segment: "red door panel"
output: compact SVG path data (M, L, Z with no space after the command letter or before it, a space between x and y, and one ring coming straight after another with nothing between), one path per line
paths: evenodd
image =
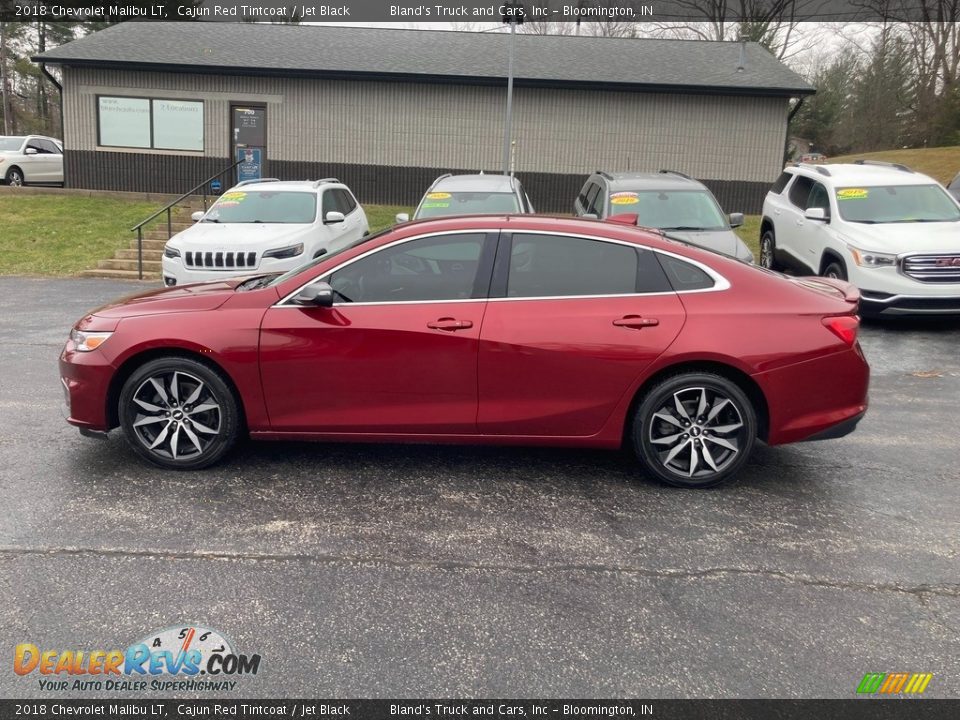
M383 433L476 433L478 339L486 301L443 303L364 305L339 305L332 308L270 308L262 324L260 356L263 385L273 431Z
M479 354L479 431L484 434L586 436L598 433L621 397L649 364L665 351L680 331L685 317L683 307L676 294L621 297L490 301L485 315Z

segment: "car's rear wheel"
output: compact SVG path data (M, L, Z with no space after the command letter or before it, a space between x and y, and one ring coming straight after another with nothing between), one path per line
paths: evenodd
M11 186L23 186L25 183L22 171L16 167L12 167L7 171L5 179L7 184Z
M748 460L756 437L756 412L748 397L738 385L725 377L711 373L684 373L665 378L649 391L637 409L633 424L633 442L635 451L645 470L665 483L685 488L703 488L716 485L735 475Z
M136 452L149 461L162 467L187 470L207 467L217 462L230 450L237 438L240 426L238 403L230 387L220 374L203 363L188 358L170 357L147 362L133 373L124 384L119 401L119 420L126 438Z
M763 267L772 270L779 270L780 268L776 261L776 244L773 230L769 229L762 234L760 241L760 253L759 264Z
M821 274L824 277L847 281L847 274L844 264L840 261L832 258L825 266Z

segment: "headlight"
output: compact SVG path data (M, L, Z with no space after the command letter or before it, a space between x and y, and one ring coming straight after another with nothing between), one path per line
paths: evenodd
M282 248L267 251L263 253L263 258L272 257L278 259L282 259L291 258L300 255L304 249L304 243L299 243L299 244Z
M178 258L182 256L179 250L168 245L164 246L164 256L168 258Z
M94 332L80 331L75 329L71 331L70 339L75 343L76 350L82 352L88 352L97 349L114 333L110 332Z
M862 250L851 246L849 248L858 266L871 268L882 267L889 267L895 265L896 261L896 255Z

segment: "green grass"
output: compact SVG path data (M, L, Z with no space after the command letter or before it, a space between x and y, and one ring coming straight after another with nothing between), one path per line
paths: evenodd
M362 205L367 216L370 232L375 233L387 228L395 224L395 214L405 212L412 216L415 208L399 206L375 205Z
M851 162L860 158L904 164L914 170L930 176L944 184L949 183L960 171L960 146L950 146L948 147L892 150L855 154L829 158L827 163L836 163Z
M61 195L22 195L5 192L0 198L0 275L71 275L96 266L98 260L110 258L117 249L127 247L134 236L128 229L161 207L156 203ZM394 224L395 215L400 212L412 213L412 208L402 206L364 205L371 232L377 232ZM759 216L746 216L744 225L736 231L754 253L758 256Z
M759 230L761 217L758 215L746 215L744 219L744 224L734 230L754 254L755 260L759 260Z
M70 275L96 266L98 260L112 257L116 249L127 246L135 236L128 229L160 207L155 203L59 195L21 195L6 191L0 198L0 275L20 274L27 275Z

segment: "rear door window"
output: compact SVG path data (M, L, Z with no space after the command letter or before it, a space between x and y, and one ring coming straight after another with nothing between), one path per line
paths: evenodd
M577 237L516 233L513 237L506 296L514 298L561 297L632 294L637 292L638 276L638 250L631 246Z
M795 206L801 209L806 209L809 196L814 183L812 179L803 176L799 176L793 184L789 192L789 200Z

